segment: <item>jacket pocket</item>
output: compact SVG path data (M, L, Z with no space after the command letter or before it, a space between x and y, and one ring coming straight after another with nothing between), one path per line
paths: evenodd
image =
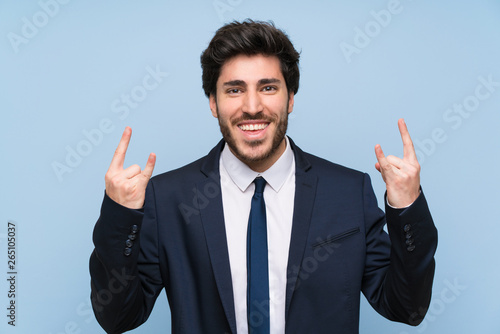
M355 227L355 228L350 229L343 232L335 235L333 236L329 236L325 239L317 242L313 244L313 248L324 246L337 241L347 238L360 232L360 228L359 227Z

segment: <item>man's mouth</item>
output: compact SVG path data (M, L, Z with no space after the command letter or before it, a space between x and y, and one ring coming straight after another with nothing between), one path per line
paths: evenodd
M244 131L256 131L265 129L270 124L268 123L252 123L250 124L242 124L238 125L239 128Z

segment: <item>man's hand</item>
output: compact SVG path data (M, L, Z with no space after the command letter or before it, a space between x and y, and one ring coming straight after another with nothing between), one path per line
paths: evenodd
M156 155L152 152L149 156L146 166L142 172L139 165L133 165L125 169L123 167L126 153L132 133L132 129L126 126L109 168L105 176L106 194L114 201L121 205L131 209L139 209L143 207L145 198L145 192L147 184L153 172L156 159Z
M411 204L416 200L420 193L420 166L417 160L415 150L406 125L403 119L398 119L398 125L403 143L403 159L390 155L386 157L383 152L381 146L377 144L375 147L375 153L378 161L374 166L381 174L387 188L387 198L390 205L397 208L404 208Z

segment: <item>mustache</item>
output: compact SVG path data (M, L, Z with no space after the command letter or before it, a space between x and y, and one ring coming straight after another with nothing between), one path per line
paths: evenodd
M276 121L277 117L273 117L265 115L260 112L256 114L251 115L253 114L244 113L239 117L233 120L232 121L232 125L236 125L241 122L251 120L255 121L256 120L264 121L270 123Z

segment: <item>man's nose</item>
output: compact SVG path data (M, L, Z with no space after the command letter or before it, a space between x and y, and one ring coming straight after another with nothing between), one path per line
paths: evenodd
M250 114L256 114L263 111L262 101L261 98L260 94L256 91L250 91L250 90L245 94L242 111L247 113Z

